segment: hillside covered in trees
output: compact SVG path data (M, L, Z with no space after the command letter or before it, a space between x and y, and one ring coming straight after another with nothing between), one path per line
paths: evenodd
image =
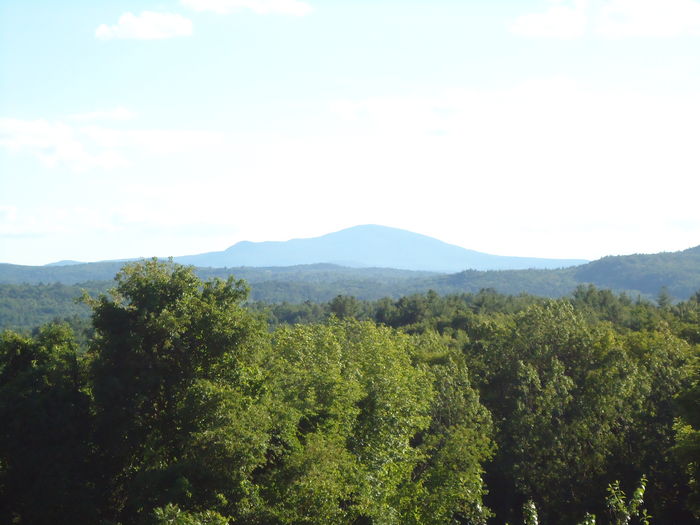
M569 297L578 287L591 285L624 294L635 300L657 300L661 295L673 301L688 300L700 287L700 248L696 247L681 252L610 257L606 257L583 265L553 270L465 271L453 274L445 274L385 268L350 268L327 263L281 267L195 268L196 275L203 279L236 277L247 281L251 288L250 300L254 302L281 303L328 302L338 295L349 296L370 301L388 297L395 299L408 295L433 291L441 295L460 294L475 294L484 289L492 289L500 293L512 295L525 294L554 298ZM93 296L111 287L110 281L124 262L96 263L37 267L0 264L0 327L25 330L58 318L74 317L87 319L90 309L75 302L84 290Z
M699 388L700 294L675 304L661 296L657 304L585 285L565 299L504 295L492 290L446 296L434 292L370 301L340 295L325 303L273 304L249 302L247 284L234 278L202 280L189 268L154 260L126 265L111 292L84 298L91 312L90 325L76 335L66 324L49 324L26 336L5 330L0 341L0 523L152 524L441 523L541 523L552 524L695 523L700 517L700 392Z

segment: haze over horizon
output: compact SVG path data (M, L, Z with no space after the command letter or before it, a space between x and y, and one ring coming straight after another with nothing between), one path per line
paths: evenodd
M0 4L0 262L39 265L66 259L88 261L220 251L240 241L273 241L314 237L361 224L381 224L427 235L465 248L496 255L594 260L603 256L683 250L700 244L700 223L696 203L699 183L700 101L700 0L539 0L492 2L435 1L425 4L392 0L345 2L336 0L169 0L157 2L68 0L60 2L41 1Z

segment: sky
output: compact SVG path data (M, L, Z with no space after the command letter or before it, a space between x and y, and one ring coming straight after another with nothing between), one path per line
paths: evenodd
M342 0L61 0L5 0L0 3L0 262L36 265L67 259L83 261L191 254L222 250L242 240L260 241L312 237L360 224L379 224L410 230L478 251L502 255L595 259L603 256L681 250L700 244L700 0Z

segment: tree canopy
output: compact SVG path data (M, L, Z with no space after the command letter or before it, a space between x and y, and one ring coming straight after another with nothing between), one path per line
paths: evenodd
M48 324L30 336L4 331L0 344L0 523L202 524L373 523L377 524L526 523L617 523L620 519L689 524L698 518L698 353L700 308L696 297L676 305L639 301L586 286L567 299L551 300L530 296L505 296L491 290L457 296L441 296L434 292L369 302L342 295L324 304L250 306L246 284L233 278L202 280L189 267L153 260L125 265L108 294L84 298L92 310L91 329L77 338L66 324Z

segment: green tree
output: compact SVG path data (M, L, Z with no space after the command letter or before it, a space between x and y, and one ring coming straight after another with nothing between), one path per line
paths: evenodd
M431 393L429 377L411 363L409 338L369 323L332 321L329 325L282 327L274 335L274 347L280 358L274 377L279 408L277 419L282 425L277 432L279 445L273 462L259 480L274 518L282 523L348 523L362 516L380 523L400 523L399 488L408 481L420 454L411 444L411 439L428 425Z
M487 491L483 481L484 463L492 457L494 449L492 423L490 413L480 402L478 392L473 388L465 360L461 353L447 348L445 340L434 333L428 333L414 338L419 362L426 366L432 377L435 396L432 403L430 427L420 436L419 447L423 454L413 473L413 482L409 485L415 504L416 523L452 523L456 521L475 524L484 523L491 513L484 507L482 500Z
M647 512L643 507L645 490L647 481L645 476L643 476L628 502L625 494L620 487L619 481L614 482L607 487L608 494L606 501L611 525L627 525L631 522L632 518L636 518L641 525L650 525L650 517Z
M10 332L0 334L0 522L44 524L65 523L95 523L97 519L92 464L90 400L87 391L83 364L77 352L77 345L70 330L66 326L47 325L33 339Z
M182 511L177 505L169 504L164 507L160 507L155 510L154 514L156 521L156 525L228 525L230 520L213 511L195 512Z
M677 442L673 449L674 454L682 466L689 481L690 490L687 505L696 518L700 520L700 374L696 368L695 382L677 398L681 414L676 426L676 438Z
M531 307L516 316L509 331L497 333L498 339L488 346L485 358L485 381L481 386L484 403L492 411L497 428L499 449L486 478L493 496L488 499L503 518L517 520L517 513L528 498L535 502L544 521L556 523L572 523L590 507L590 499L605 487L599 487L599 478L605 471L609 460L618 449L625 429L632 417L636 368L626 354L616 333L604 325L589 326L568 302L559 301Z
M125 266L116 278L117 284L111 295L91 301L96 335L93 345L92 384L97 422L96 442L101 455L102 489L107 518L132 523L150 521L154 508L173 502L193 511L213 510L229 516L245 513L255 497L250 481L251 473L265 458L269 420L264 406L263 363L267 349L266 330L241 305L248 291L240 280L200 282L191 268L152 260Z
M630 333L624 337L623 345L636 370L633 401L629 406L632 412L632 418L625 431L625 437L607 468L609 478L618 479L626 485L634 484L644 472L650 477L646 487L648 507L657 522L676 523L686 522L692 518L683 507L688 493L682 470L674 459L671 451L675 438L674 426L677 409L675 398L690 385L692 349L685 341L674 336L668 327L658 331Z
M276 446L265 469L256 478L269 509L267 523L452 523L456 517L480 522L486 514L482 506L482 463L491 455L490 418L470 385L462 358L447 349L438 336L411 337L368 322L334 320L327 325L284 327L275 331L273 344L279 368L273 372L278 410L275 419L281 425L274 431Z
M329 303L330 312L340 319L345 319L357 317L360 313L360 306L361 304L354 296L338 295Z

